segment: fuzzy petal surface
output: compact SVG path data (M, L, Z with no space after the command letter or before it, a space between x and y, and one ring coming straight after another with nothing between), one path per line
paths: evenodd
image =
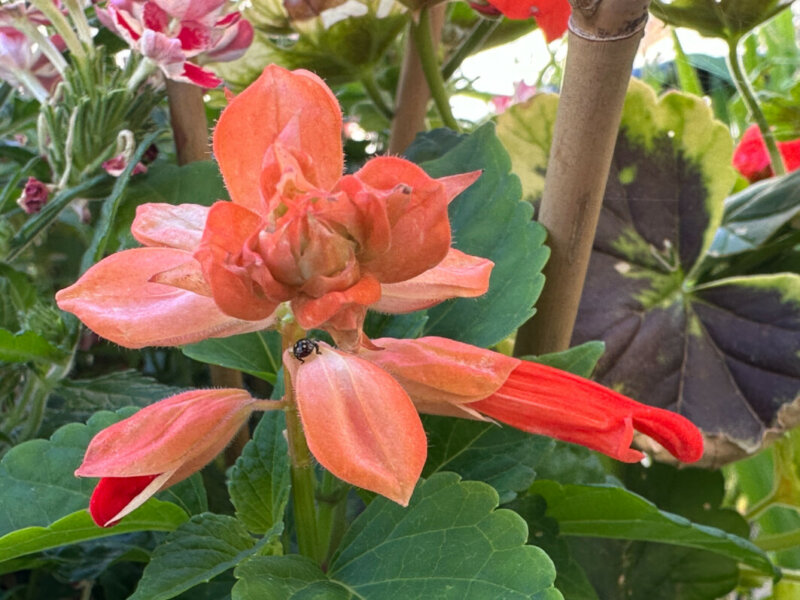
M209 207L192 204L175 205L159 203L146 203L137 207L136 215L131 227L131 233L136 240L146 246L159 246L179 249L192 253L200 243L209 209Z
M364 269L372 273L383 283L394 283L412 278L435 266L445 258L451 246L451 231L447 207L449 202L448 191L444 184L430 177L418 166L404 159L396 157L380 157L370 160L353 177L377 192L385 194L391 228L391 244L387 251L364 264Z
M224 448L252 412L253 399L244 389L227 389L195 390L175 395L145 407L133 415L99 432L89 444L83 462L74 474L83 477L107 477L128 478L176 472L188 464L196 465L196 458L209 456L208 461Z
M525 431L583 445L624 462L636 462L644 458L642 453L630 447L635 429L650 436L681 461L689 463L699 460L703 453L703 438L699 430L687 419L673 412L641 404L597 383L551 367L521 360L501 388L485 399L470 403L469 407L487 416Z
M381 286L381 299L369 308L377 311L394 314L411 312L428 308L448 299L462 297L479 297L488 291L490 276L494 263L488 259L472 256L451 248L444 260L434 267L415 277L399 283L385 284Z
M192 343L211 337L222 337L267 328L273 323L270 318L254 321L240 320L224 314L211 298L178 288L150 281L154 276L184 264L192 259L191 254L180 250L164 248L137 248L113 254L90 268L75 284L58 292L55 297L59 308L74 314L97 334L125 347L168 346Z
M330 190L341 177L343 166L343 155L341 137L342 118L338 101L319 77L307 71L300 70L291 72L271 64L255 82L233 99L222 113L214 133L214 153L219 163L224 180L234 202L257 212L262 211L263 203L260 192L262 163L268 148L276 141L283 130L293 119L297 120L300 149L310 156L313 162L313 171L304 174L316 186Z
M407 505L422 470L427 453L427 439L416 411L407 393L387 372L359 357L338 351L320 342L320 355L312 354L302 365L288 350L284 355L284 363L289 369L301 418L310 450L321 464L339 478L352 484L375 492L403 505Z
M261 217L244 207L228 202L217 202L209 210L203 237L195 256L202 266L204 275L210 286L217 306L226 314L240 319L253 320L263 319L272 313L280 302L287 299L281 286L273 281L261 258L251 250L263 225ZM258 277L262 280L257 283L254 277ZM270 288L268 295L264 284Z
M452 404L460 405L488 397L502 386L521 360L495 352L446 338L430 336L416 339L379 338L372 341L377 350L363 350L360 356L389 372L410 395L415 405Z

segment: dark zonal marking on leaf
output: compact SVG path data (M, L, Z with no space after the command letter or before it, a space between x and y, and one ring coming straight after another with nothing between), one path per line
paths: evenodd
M606 343L606 352L599 362L596 375L604 383L649 404L678 411L693 420L708 433L726 438L751 452L758 446L768 430L776 425L780 408L798 398L800 387L800 294L794 276L754 277L695 285L696 265L702 259L714 222L712 211L720 190L711 198L715 177L701 151L691 146L686 129L671 136L667 130L657 128L645 136L635 128L658 123L654 116L663 106L631 105L654 111L638 121L627 116L633 130L623 129L618 139L572 344L600 338ZM689 118L690 108L674 99L668 108ZM698 128L707 127L694 115Z

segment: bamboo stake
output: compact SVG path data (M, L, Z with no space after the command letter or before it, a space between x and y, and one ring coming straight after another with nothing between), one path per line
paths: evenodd
M170 118L179 166L197 161L208 160L211 156L207 121L203 99L204 92L202 88L191 84L167 80L166 86L169 103Z
M575 322L616 139L633 60L647 19L649 0L571 0L573 11L569 26L568 53L539 218L548 231L548 244L553 252L544 270L546 284L537 304L537 314L521 327L518 333L515 349L517 355L540 354L568 349Z
M423 130L430 94L415 43L409 33L407 37L405 51L398 86L394 118L392 122L388 148L389 154L397 155L403 152L411 143L418 132ZM441 3L430 8L431 29L434 45L438 46L444 21L445 9L446 5Z

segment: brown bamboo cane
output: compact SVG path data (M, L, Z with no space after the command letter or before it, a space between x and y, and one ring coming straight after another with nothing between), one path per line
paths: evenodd
M569 345L578 309L621 117L621 113L635 55L647 20L649 0L570 0L574 10L569 25L568 52L542 200L538 219L547 229L551 256L544 270L546 284L538 301L536 315L519 329L515 347L515 355L541 354L565 350Z

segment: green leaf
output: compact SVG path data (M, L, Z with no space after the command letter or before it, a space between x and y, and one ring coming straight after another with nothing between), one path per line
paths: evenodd
M409 17L398 7L382 18L378 18L376 3L367 3L368 12L362 16L351 16L326 27L317 19L303 21L297 24L295 34L276 40L271 36L258 34L246 56L242 60L216 64L215 71L235 88L244 88L262 73L264 63L275 62L289 69L303 68L311 70L333 85L358 80L362 70L372 69L401 31ZM248 18L259 19L257 6L255 11L248 11Z
M752 185L725 200L722 224L716 232L709 254L716 257L730 255L754 249L765 242L784 225L800 213L800 170L781 177L773 178Z
M730 164L733 144L726 126L713 120L710 110L700 98L672 92L658 99L649 87L634 81L629 88L572 341L573 345L593 340L604 340L607 352L599 359L595 375L601 383L648 404L680 412L708 433L706 454L719 464L758 450L768 429L790 427L793 420L777 419L779 411L797 398L800 390L800 276L792 274L701 280L705 260L723 216L723 203L736 177ZM518 119L541 114L535 110L536 97L526 106L512 108ZM547 164L532 164L530 168L545 169Z
M28 527L11 532L0 538L0 562L10 560L25 555L57 547L111 536L139 531L172 531L188 519L187 514L179 507L171 503L155 499L151 499L112 528L104 528L96 525L86 510L80 510L64 517L45 527Z
M165 385L134 370L112 372L92 379L61 380L48 401L48 407L52 409L46 416L46 427L52 430L69 422L86 421L91 415L100 410L114 411L124 407L134 406L140 408L181 392L181 388Z
M601 600L714 600L727 597L736 587L739 582L739 570L735 561L723 556L699 550L661 544L594 538L569 537L565 539L572 562L580 566Z
M71 424L58 429L49 440L38 439L22 443L11 449L0 462L0 489L4 490L0 497L0 535L32 526L46 526L67 515L86 508L96 480L76 477L72 474L82 461L85 450L92 437L101 430L132 414L134 410L125 410L118 413L102 412L96 414L85 424Z
M532 202L540 201L543 190L547 164L552 143L556 112L558 104L558 96L551 94L537 94L533 99L525 103L513 106L497 118L497 135L508 152L512 163L512 170L521 180L524 200Z
M520 201L521 190L518 178L510 173L510 159L495 134L493 124L488 124L479 128L438 159L420 165L432 176L437 177L482 169L482 176L450 204L450 217L455 247L468 254L484 257L494 261L489 291L481 297L450 300L428 310L429 319L423 333L456 339L482 347L494 345L512 333L533 314L533 306L543 286L544 280L541 270L549 255L549 250L544 246L545 230L531 219L532 210L529 204Z
M248 533L242 523L230 516L207 513L195 516L172 532L154 551L135 592L128 600L167 600L197 585L209 581L257 552L276 535L280 533L282 523L257 543Z
M338 583L329 580L316 563L308 558L297 555L276 557L256 557L238 566L234 573L239 581L234 586L232 592L232 600L346 600L366 597L357 595Z
M6 264L0 263L0 282L2 282L2 290L4 297L11 301L14 307L18 310L23 311L32 307L37 298L37 293L32 281L25 273L21 272Z
M551 451L554 443L552 439L533 435L518 430L489 423L451 418L424 416L423 421L428 438L429 449L423 476L428 477L437 472L450 471L457 473L465 479L482 481L492 486L499 494L501 503L510 502L518 493L528 488L535 479L537 466Z
M704 0L653 0L650 8L655 16L673 26L691 28L706 36L735 40L790 5L793 0L722 0L711 2Z
M33 331L26 331L19 334L15 334L5 329L0 329L0 361L21 362L32 360L36 361L57 362L66 358L67 353L52 344L39 334Z
M694 523L681 516L663 511L647 500L622 488L608 485L561 485L553 481L538 480L531 488L531 493L542 495L547 503L547 515L558 521L561 535L601 537L631 540L649 541L684 546L713 552L745 564L765 574L777 576L777 571L764 552L747 540L717 528Z
M589 341L561 352L553 353L530 357L525 357L529 360L557 368L586 378L590 377L598 361L602 356L605 350L605 344L601 341Z
M285 423L283 411L270 411L263 415L253 434L253 438L248 442L230 472L228 485L231 501L236 509L236 516L252 533L263 534L282 521L284 512L288 501L291 482L288 455L288 446L283 434Z
M279 334L274 331L260 331L223 338L213 338L182 347L182 351L186 356L199 361L239 370L250 374L275 384L278 370L281 366L281 343Z
M381 600L428 598L463 600L484 600L488 598L554 600L561 597L552 585L555 575L551 561L540 549L525 545L527 530L521 518L514 512L497 508L499 496L490 486L479 482L461 482L456 474L439 472L418 486L407 509L383 498L376 498L352 524L325 574L308 560L294 557L256 557L237 568L235 574L239 580L233 591L234 600L319 598L332 599L359 598Z

